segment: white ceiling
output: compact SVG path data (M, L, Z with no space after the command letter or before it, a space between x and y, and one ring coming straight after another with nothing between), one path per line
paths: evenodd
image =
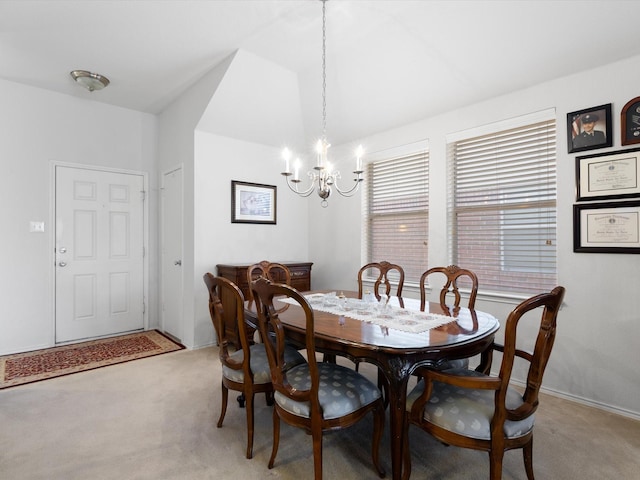
M327 134L336 144L563 76L640 54L637 25L640 17L640 1L526 1L330 0L327 5ZM0 0L0 78L145 112L157 113L209 70L240 47L298 73L305 130L321 130L321 3L317 0L118 1ZM68 73L77 68L105 74L112 82L106 90L90 93L74 84Z

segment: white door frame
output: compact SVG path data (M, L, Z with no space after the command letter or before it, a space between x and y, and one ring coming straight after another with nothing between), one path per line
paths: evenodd
M56 242L55 234L56 210L55 200L56 196L56 178L55 171L58 166L65 167L135 175L141 175L143 179L143 188L146 193L143 209L143 247L145 253L143 259L143 299L145 306L143 314L143 329L148 331L149 325L149 256L149 185L147 172L92 165L55 161L51 161L50 166L50 180L51 184L50 195L49 247L50 259L50 294L51 316L50 344L55 345L56 311L55 307L56 295L56 254L55 250Z

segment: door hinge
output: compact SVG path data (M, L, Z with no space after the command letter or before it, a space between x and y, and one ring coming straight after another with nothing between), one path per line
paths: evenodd
M146 248L144 245L142 248L142 257L145 258L146 254Z
M146 304L147 303L143 302L143 312L141 313L145 314L146 312Z
M146 191L140 191L141 195L141 200L144 201L146 200Z

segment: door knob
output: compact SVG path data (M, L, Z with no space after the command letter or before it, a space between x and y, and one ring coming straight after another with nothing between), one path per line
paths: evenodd
M67 264L66 262L62 261L57 264L61 267L65 267Z
M176 260L175 262L174 260L174 265L179 266L183 265L182 264L181 260Z

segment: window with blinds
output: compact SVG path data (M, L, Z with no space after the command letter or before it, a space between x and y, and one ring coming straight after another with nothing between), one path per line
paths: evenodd
M428 152L425 150L418 153L372 162L367 167L367 192L365 196L363 219L365 223L363 230L366 236L364 244L366 262L379 262L384 260L402 266L405 271L405 282L418 282L421 274L427 268L428 206Z
M449 168L449 223L451 256L453 263L474 271L478 276L481 290L532 294L556 287L556 128L555 119L476 137L448 143Z

